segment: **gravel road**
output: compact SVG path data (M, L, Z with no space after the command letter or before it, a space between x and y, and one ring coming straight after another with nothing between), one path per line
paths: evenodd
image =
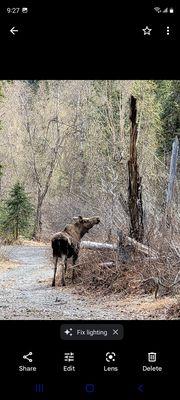
M0 319L90 319L120 319L119 312L110 310L107 304L102 304L101 299L93 299L76 294L72 287L61 287L51 288L51 281L53 274L53 267L50 258L50 249L46 247L30 246L24 246L17 245L15 246L6 246L6 253L10 260L18 263L5 271L0 272Z

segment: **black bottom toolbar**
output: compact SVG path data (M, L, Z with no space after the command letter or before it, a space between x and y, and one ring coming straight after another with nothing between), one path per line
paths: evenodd
M146 379L173 379L178 378L179 372L177 367L179 358L179 321L122 321L118 323L114 321L45 321L1 321L0 325L1 337L1 358L0 371L2 380L8 375L9 379L17 378L22 381L29 379L38 382L45 382L51 380L62 381L66 380L70 382L76 380L95 382L104 379L108 383L112 379L119 381L132 381L142 382Z

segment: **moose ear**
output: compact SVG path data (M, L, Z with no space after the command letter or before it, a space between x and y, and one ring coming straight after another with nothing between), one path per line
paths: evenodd
M80 216L78 217L79 221L80 222L84 221L83 220L82 216Z

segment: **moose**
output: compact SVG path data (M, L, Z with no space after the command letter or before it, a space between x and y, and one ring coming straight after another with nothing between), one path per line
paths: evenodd
M77 261L80 248L80 242L83 236L95 225L100 223L99 217L84 218L81 216L75 218L73 223L69 224L61 231L55 234L52 238L51 245L52 243L54 266L54 275L52 283L52 286L55 286L55 282L58 260L59 257L62 260L61 265L61 282L62 286L66 286L65 280L65 276L67 269L67 259L72 257L73 270L72 271L72 281L74 284L75 272L75 265Z

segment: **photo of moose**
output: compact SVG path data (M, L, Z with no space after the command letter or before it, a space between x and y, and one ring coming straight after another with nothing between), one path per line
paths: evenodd
M176 80L21 80L7 81L0 81L0 319L64 319L99 319L103 320L140 319L179 319L180 315L180 163L179 149L180 127L180 81Z

